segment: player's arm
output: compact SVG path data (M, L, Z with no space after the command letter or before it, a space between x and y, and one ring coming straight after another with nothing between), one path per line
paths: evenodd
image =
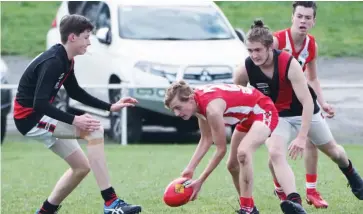
M60 110L54 106L49 102L49 98L51 95L54 86L58 80L59 75L60 76L61 72L60 68L62 67L59 62L55 59L50 59L45 62L39 67L39 71L38 78L33 100L33 109L37 112L42 113L50 117L63 122L70 124L72 124L75 116L66 112Z
M234 84L239 85L245 86L246 87L249 81L249 80L246 68L244 63L240 65L236 68L236 69L233 76L233 80Z
M309 130L312 117L314 108L312 97L308 88L308 86L307 81L304 75L301 67L297 60L294 58L292 58L288 73L288 79L289 79L291 83L298 100L299 100L303 107L302 118L302 124L299 132L298 137L302 137L306 138Z
M211 173L218 165L225 155L226 154L227 146L223 113L225 111L226 105L225 101L221 99L215 99L208 104L206 112L207 112L207 118L210 128L213 141L216 147L216 151L205 169L199 178L203 183Z
M309 85L313 88L317 95L317 99L318 103L322 106L326 103L324 99L321 87L320 82L317 76L317 65L318 47L316 43L315 44L316 54L313 60L307 64L307 70L306 75L307 73L307 78Z
M72 72L68 77L64 83L64 86L66 90L69 97L80 102L92 107L109 111L111 107L111 104L98 99L94 97L88 93L82 88L79 85L75 75L73 71Z
M198 118L199 128L201 133L201 137L199 141L198 145L188 165L186 168L188 173L190 169L193 173L196 168L209 149L213 142L213 141L210 128L208 123L207 120L205 120Z

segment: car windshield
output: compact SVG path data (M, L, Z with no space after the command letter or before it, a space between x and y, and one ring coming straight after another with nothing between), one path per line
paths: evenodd
M146 6L120 6L119 11L120 37L127 39L152 40L211 40L230 39L234 38L229 27L228 26L216 9L211 6L163 6L154 6L150 7Z

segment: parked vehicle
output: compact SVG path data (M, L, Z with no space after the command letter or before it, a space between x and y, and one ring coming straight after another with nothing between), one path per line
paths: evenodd
M75 73L81 85L101 85L125 83L129 83L137 86L127 91L129 95L135 97L139 102L138 107L127 109L128 125L128 142L134 142L139 140L142 133L142 127L146 125L174 126L179 132L191 132L199 130L196 120L184 121L176 117L163 106L164 91L175 79L183 79L194 85L214 83L231 83L234 67L244 61L248 54L244 41L243 31L234 29L219 7L212 1L208 2L158 1L110 1L65 1L61 3L51 28L47 34L47 48L60 42L59 27L61 18L67 14L80 14L89 18L96 26L90 39L91 43L85 55L77 56L75 60ZM121 137L120 127L121 123L120 113L111 113L86 106L70 98L64 93L58 103L68 110L85 112L108 118L110 122L108 129L111 137L118 141ZM121 96L121 91L117 89L86 88L87 92L105 101L116 102Z
M10 89L1 89L1 144L2 144L6 134L7 122L7 117L11 109L12 98L11 91ZM0 62L1 80L1 84L3 85L8 83L8 75L7 77L8 68L6 64L1 57Z

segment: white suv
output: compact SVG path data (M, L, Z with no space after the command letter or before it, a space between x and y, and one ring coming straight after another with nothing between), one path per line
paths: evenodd
M128 109L128 142L134 142L140 139L143 125L152 125L171 126L182 132L190 132L198 130L198 125L195 119L184 121L174 116L164 107L163 102L166 87L176 79L183 79L192 84L223 83L231 83L233 71L236 65L244 61L248 54L244 42L244 35L242 31L233 28L223 13L215 3L205 1L201 2L167 1L161 2L130 0L132 1L76 1L62 2L52 26L47 35L47 48L61 41L58 26L63 15L76 13L87 17L95 24L95 29L91 37L91 45L85 55L75 57L75 73L80 85L117 84L123 82L132 84L141 87L128 90L129 95L135 97L139 102L138 107ZM107 112L91 108L69 98L64 94L60 94L61 99L58 104L68 110L75 110L109 118L109 134L116 140L121 139L119 112L111 115ZM105 101L114 102L120 98L120 90L114 89L86 88L87 92ZM151 84L155 87L144 88Z

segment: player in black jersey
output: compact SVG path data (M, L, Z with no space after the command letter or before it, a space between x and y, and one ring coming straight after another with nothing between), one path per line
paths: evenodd
M132 214L141 212L141 206L131 205L118 198L110 182L104 151L104 130L99 121L87 114L76 116L60 110L51 105L62 84L71 98L93 107L110 111L119 111L124 107L133 107L138 101L130 97L126 97L117 102L112 104L104 102L90 95L79 86L74 73L74 57L85 53L90 43L89 36L94 27L88 19L79 15L67 15L61 19L60 28L61 44L57 44L39 55L29 64L20 80L14 104L14 118L16 126L23 135L42 141L51 150L66 161L70 167L59 180L50 195L44 202L42 206L36 213L43 213L52 214L57 212L62 202L76 187L92 169L104 201L104 214L119 213ZM87 141L88 158L78 144L77 139L83 139Z
M249 82L254 87L258 89L273 100L280 116L278 126L271 135L268 141L277 141L284 142L286 146L290 140L294 138L289 147L289 154L294 160L300 154L302 155L305 145L308 139L335 162L346 177L355 196L362 201L363 197L363 181L347 156L343 147L337 144L333 137L328 125L321 115L321 112L316 100L317 96L312 88L308 86L307 81L297 60L287 52L272 49L273 39L272 34L262 21L256 21L248 35L247 42L247 47L250 54L243 65L239 66L235 74L234 79L235 84L245 85ZM287 194L292 190L287 190L285 186L286 178L293 177L292 172L285 172L285 176L278 176L281 170L277 161L271 156L269 161L273 166L271 171L275 180L280 183L283 191ZM283 151L275 151L285 153L286 148L283 147Z

